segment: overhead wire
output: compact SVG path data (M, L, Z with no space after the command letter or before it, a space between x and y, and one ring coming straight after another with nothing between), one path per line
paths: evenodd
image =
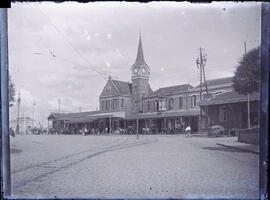
M76 53L88 64L91 69L92 70L94 71L102 77L102 78L106 80L108 79L104 77L104 73L99 71L93 67L91 63L86 59L84 55L79 52L71 43L65 36L57 27L51 20L39 7L35 5L36 8L47 18L49 22L54 28L62 37Z

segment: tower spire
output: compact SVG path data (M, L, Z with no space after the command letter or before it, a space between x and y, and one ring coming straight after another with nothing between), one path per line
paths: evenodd
M135 63L138 64L146 63L145 62L143 52L142 41L141 37L141 33L140 31L139 43L138 47L137 56Z

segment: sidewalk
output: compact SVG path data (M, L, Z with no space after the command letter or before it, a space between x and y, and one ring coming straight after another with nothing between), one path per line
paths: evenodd
M229 138L220 138L220 140L215 144L217 145L229 148L232 148L248 152L256 154L259 154L259 145L257 145L250 144L239 142L237 141L237 137L233 137Z

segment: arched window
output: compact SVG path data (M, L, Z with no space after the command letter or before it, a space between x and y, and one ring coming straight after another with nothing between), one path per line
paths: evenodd
M173 98L170 98L168 101L168 110L172 110L173 108Z
M191 107L195 107L196 105L196 95L192 95L191 100Z
M183 109L183 97L179 97L179 109Z
M150 112L150 101L147 101L147 112Z
M121 99L121 108L124 108L124 99Z

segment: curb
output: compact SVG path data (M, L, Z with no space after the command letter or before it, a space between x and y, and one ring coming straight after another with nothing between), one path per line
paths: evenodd
M259 155L259 152L251 150L246 149L244 148L238 147L227 145L222 144L220 143L216 143L216 145L217 145L229 148L233 148L239 150L240 150L251 153Z

